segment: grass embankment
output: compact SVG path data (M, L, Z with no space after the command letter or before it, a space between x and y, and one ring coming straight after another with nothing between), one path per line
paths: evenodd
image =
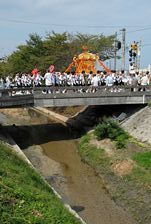
M33 223L40 224L75 224L82 223L75 218L72 214L70 214L46 183L43 180L27 163L23 161L14 154L10 148L1 143L0 144L0 223L3 224L35 224Z
M103 178L106 184L108 190L111 196L116 203L125 209L129 211L137 222L143 224L151 224L151 150L150 146L139 144L135 141L126 133L119 127L119 125L112 121L107 120L102 123L98 125L94 131L82 137L80 141L79 148L79 152L83 160L84 160L94 168Z

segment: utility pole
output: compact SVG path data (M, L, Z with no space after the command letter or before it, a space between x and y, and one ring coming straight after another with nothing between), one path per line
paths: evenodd
M126 44L126 29L124 28L120 31L122 31L122 67L121 65L122 69L123 70L125 71L125 58Z
M110 71L112 67L112 63L110 58L109 60L109 67Z
M138 58L138 67L137 65L139 71L140 68L141 60L141 50L142 44L142 40L140 40L137 52Z
M116 72L116 64L117 50L117 32L115 32L115 37L114 50L114 69Z

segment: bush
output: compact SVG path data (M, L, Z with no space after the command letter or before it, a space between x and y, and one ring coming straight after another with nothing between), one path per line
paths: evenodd
M118 123L111 119L104 119L102 123L101 123L96 127L94 132L98 140L104 139L105 138L109 138L114 141L116 141L116 147L119 148L124 148L126 143L126 141L128 138L129 137L127 133L120 127Z
M149 101L148 104L149 107L151 107L151 101Z
M126 144L127 136L128 135L123 134L119 135L116 139L116 141L115 145L116 143L116 148L121 149L121 148L125 148Z
M94 132L98 139L100 140L108 137L108 127L106 123L101 123L103 124L100 124L96 127Z

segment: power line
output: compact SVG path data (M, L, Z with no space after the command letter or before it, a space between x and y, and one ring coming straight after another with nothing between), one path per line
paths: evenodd
M142 47L144 47L151 46L151 43L147 44L143 44Z
M6 19L0 18L0 22L5 22L18 23L25 24L40 25L45 26L43 25L50 26L58 26L62 27L66 26L71 27L80 27L95 28L121 28L124 26L122 25L89 25L85 24L87 25L70 24L56 24L36 22L28 21L21 20L11 19ZM131 25L125 25L124 27L128 28L137 27L143 27L145 26Z
M133 33L141 31L151 30L151 26L147 26L146 28L146 26L143 28L129 31L127 31L127 34ZM116 35L120 36L122 33L120 32Z
M123 26L119 25L90 25L84 24L86 25L72 24L59 24L47 23L37 22L21 20L13 19L8 19L0 18L0 22L8 22L13 23L28 24L35 25L48 26L65 27L79 27L94 28L98 28L98 29L102 28L109 29L113 28L117 28L119 29L124 27L127 28L137 27L141 29L131 30L127 31L127 34L129 34L141 31L151 30L151 25L146 26L134 25L127 25ZM119 36L123 34L120 32L116 34L118 35L116 36Z
M135 30L129 31L126 33L133 33L146 30L150 30L151 28L151 26L148 26L148 27Z
M146 26L130 25L125 26L117 25L83 25L73 24L75 25L71 24L56 24L36 22L20 20L12 19L6 19L0 18L0 22L6 22L26 24L36 25L40 25L44 26L42 25L53 26L58 26L62 27L66 26L73 27L79 27L77 26L81 27L94 28L119 28L123 27L127 28L138 27L145 27L143 28L142 28L134 30L128 31L126 32L127 34L141 31L146 30L150 30L151 28L151 26ZM149 46L151 45L151 44L146 44L142 45L142 47ZM117 35L121 35L122 33L120 32L118 33L117 34Z

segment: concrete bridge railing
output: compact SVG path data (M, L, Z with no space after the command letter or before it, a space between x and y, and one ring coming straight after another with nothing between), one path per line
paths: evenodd
M136 87L128 86L114 86L110 87L104 86L100 86L95 89L90 86L83 86L69 87L65 86L66 87L40 87L32 88L34 87L26 88L0 89L0 108L11 107L26 107L30 106L51 107L69 106L84 105L86 106L91 105L108 105L131 104L147 104L151 99L151 86L134 86Z

